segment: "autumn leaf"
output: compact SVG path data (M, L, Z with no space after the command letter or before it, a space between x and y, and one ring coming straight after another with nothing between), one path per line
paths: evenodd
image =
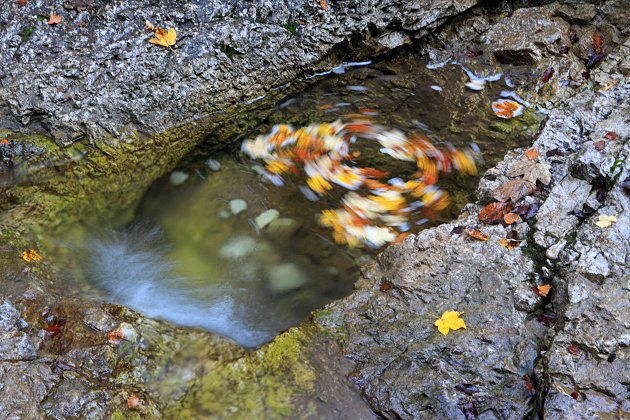
M520 178L511 180L501 185L495 189L493 197L499 201L504 202L510 199L514 202L518 201L519 199L532 193L535 191L535 184L528 180L523 178Z
M37 262L42 261L43 257L35 250L31 249L30 250L24 251L21 255L24 261L28 263L33 262Z
M580 353L580 349L578 346L574 345L569 345L567 348L568 352L573 355L579 355Z
M154 29L155 31L155 25L147 19L145 19L145 21L144 30L147 31L152 32Z
M9 144L9 140L5 138L4 139L0 139L0 145L5 145Z
M521 217L517 214L513 213L509 213L504 216L504 220L506 224L510 225L516 223L518 223L522 221Z
M384 293L388 291L391 287L391 283L389 281L385 280L384 279L380 286L380 288L379 290Z
M525 384L525 387L528 392L530 395L534 395L534 389L533 384L529 376L527 374L522 377L522 378Z
M551 285L545 284L547 285L543 285L535 286L534 289L535 294L542 297L546 297L548 294L551 288Z
M489 235L488 234L484 234L480 229L472 229L471 230L467 229L463 230L467 233L468 236L481 241L487 241L489 237Z
M321 7L323 10L327 10L328 9L328 5L326 0L320 0L319 2Z
M445 311L442 315L440 319L436 320L434 325L437 327L439 332L446 336L450 330L457 330L462 328L467 329L464 320L460 316L465 312L449 311Z
M551 166L547 164L539 163L532 161L526 158L527 159L522 159L516 162L507 173L507 176L512 177L522 176L535 185L538 180L545 185L548 185L551 181L551 174L550 172Z
M600 215L597 222L595 223L598 227L605 228L606 228L617 222L619 220L614 216L610 215Z
M598 32L594 32L592 36L593 44L593 46L595 53L599 54L603 53L602 52L604 41L600 34Z
M529 160L533 160L532 161L537 159L539 155L537 149L535 148L531 148L526 150L525 155Z
M19 7L23 7L26 6L27 2L27 0L18 0L18 3Z
M604 135L605 138L609 140L613 140L613 141L617 139L618 138L618 134L616 132L610 131Z
M503 99L499 99L491 104L492 109L495 115L501 118L508 119L521 115L523 111L523 106L518 103L514 101Z
M605 148L606 144L605 140L600 140L593 143L594 149L598 151L601 151Z
M503 220L504 216L512 210L512 204L503 202L495 202L487 205L480 211L478 216L478 220L484 223L489 225L501 223Z
M544 83L547 83L551 78L555 72L555 69L552 67L548 67L550 68L546 69L541 78Z
M128 397L127 402L127 407L130 409L135 409L139 404L139 397L135 395L132 395Z
M155 37L150 39L149 42L156 45L168 48L175 45L176 39L177 34L175 28L170 28L168 31L160 27L156 27L155 33Z
M508 251L519 247L521 241L513 239L507 238L503 238L498 240L498 243L502 246L508 249Z
M53 15L51 14L49 19L47 23L49 24L47 25L54 25L60 23L62 20L62 16L58 15Z
M108 343L113 344L117 345L125 338L125 334L121 326L117 329L115 329L108 332Z

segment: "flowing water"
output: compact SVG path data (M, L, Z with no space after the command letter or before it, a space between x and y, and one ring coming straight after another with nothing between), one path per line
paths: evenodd
M163 175L150 190L137 210L136 220L124 229L94 233L85 270L88 278L110 301L130 306L150 316L167 319L181 325L201 327L232 338L244 346L255 347L271 339L281 331L299 323L313 310L349 293L358 276L358 264L369 261L375 250L349 249L333 242L329 231L317 225L317 215L323 208L336 208L336 196L316 202L308 201L299 189L304 180L289 178L283 187L274 186L261 176L261 163L246 158L237 152L239 141L234 141L232 149L209 155L201 148L172 173ZM439 144L451 143L461 149L473 142L479 146L485 161L480 170L493 164L510 149L526 143L536 125L532 111L514 120L500 120L491 113L490 104L506 86L502 80L487 84L483 91L471 91L463 85L470 79L460 66L450 65L429 71L422 59L410 55L325 77L307 90L256 116L262 120L255 130L241 134L242 139L268 132L275 123L291 123L295 128L315 122L333 121L341 116L371 109L377 124L430 135ZM453 205L417 230L451 219L472 198L477 179L451 173L440 180L440 185L449 192ZM361 166L370 166L404 178L415 170L415 166L391 160L366 143L359 161Z

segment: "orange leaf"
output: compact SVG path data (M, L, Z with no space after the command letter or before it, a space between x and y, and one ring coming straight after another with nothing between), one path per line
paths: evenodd
M20 7L24 7L27 3L27 0L18 0L18 4Z
M600 54L602 51L603 46L604 42L603 38L596 32L594 32L592 36L593 44L594 49L595 53Z
M548 285L544 285L536 286L534 287L534 291L538 296L545 297L547 296L551 288L551 285L546 284Z
M108 342L111 344L118 344L125 338L125 334L121 327L117 328L119 329L112 330L108 332Z
M130 409L134 409L138 406L139 402L139 397L134 395L132 395L128 397L127 402L127 407Z
M33 262L38 262L42 260L43 258L36 250L30 249L31 250L23 251L21 255L24 261L28 263Z
M526 157L530 160L535 160L539 156L538 152L536 148L529 148L525 153Z
M512 118L521 114L523 107L518 102L502 99L492 102L492 109L496 116L508 119Z
M513 213L507 213L509 214L505 214L504 219L505 223L509 225L520 222L522 221L521 217L517 214Z
M5 138L3 139L1 139L0 142L1 145L5 145L9 143L9 140Z
M333 105L327 104L319 106L315 107L319 110L325 110L333 108Z
M50 25L54 25L59 23L62 21L62 17L59 15L53 15L51 14L49 19L47 23Z
M380 287L380 291L384 293L388 291L391 287L391 283L389 281L385 280L381 283Z
M328 5L326 0L320 0L320 5L323 10L327 10L328 9Z
M487 204L480 212L478 216L479 221L489 225L501 223L503 221L504 215L512 210L512 204L508 203L498 202Z
M175 28L170 28L167 32L167 30L156 26L155 37L149 40L150 43L164 47L170 47L175 45L176 39L177 34Z
M392 243L399 243L404 242L402 241L412 233L409 232L403 232L396 237Z
M469 237L482 241L487 241L489 237L489 235L488 234L484 234L480 229L475 229L468 230L470 229L465 229L465 233L467 233Z

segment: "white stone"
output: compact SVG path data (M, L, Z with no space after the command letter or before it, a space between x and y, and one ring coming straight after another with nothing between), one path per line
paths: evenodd
M269 284L269 288L272 292L280 294L289 292L298 289L308 283L308 278L296 265L289 263L278 265L268 269Z
M190 176L186 173L181 171L174 171L170 174L169 181L172 185L177 186L183 184L189 177Z
M223 245L219 250L219 255L224 258L229 259L236 259L244 257L252 253L256 248L257 243L253 238L246 236L236 236Z
M236 215L243 211L247 209L247 204L244 200L240 199L234 199L229 202L229 207L232 214Z
M269 209L257 216L255 219L256 226L260 229L262 229L279 217L279 212L274 209Z

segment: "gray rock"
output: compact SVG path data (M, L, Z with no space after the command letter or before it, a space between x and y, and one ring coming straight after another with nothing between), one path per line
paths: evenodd
M228 203L231 213L235 215L247 209L247 204L244 200L240 199L233 199Z
M48 393L55 385L58 380L49 367L43 363L25 362L0 362L0 416L3 420L34 419L41 418L40 404Z
M256 226L260 229L264 228L279 217L279 212L275 209L268 209L257 216L255 219Z

